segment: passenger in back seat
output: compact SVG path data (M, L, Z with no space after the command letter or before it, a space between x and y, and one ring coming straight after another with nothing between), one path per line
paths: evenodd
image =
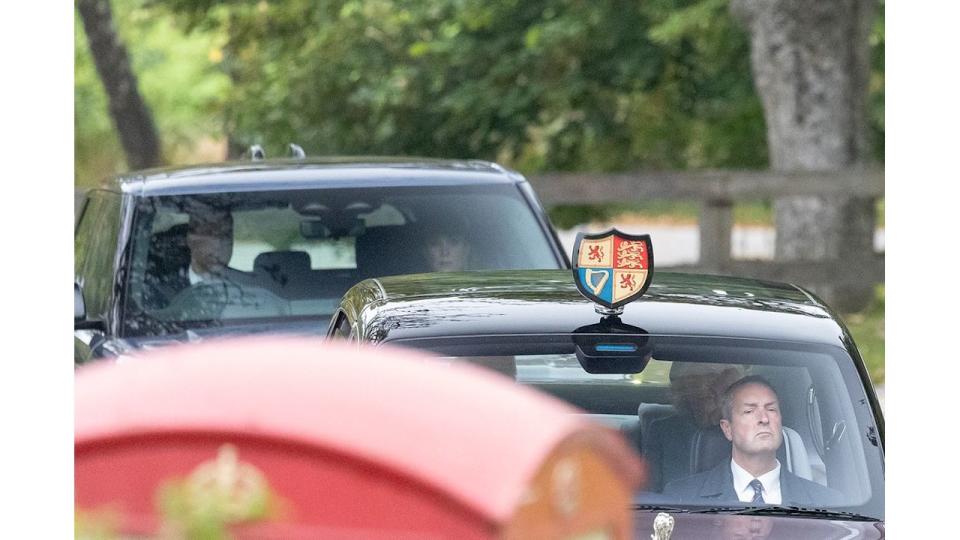
M660 491L667 482L689 475L690 469L692 435L700 428L719 425L721 417L721 397L725 389L743 375L738 366L700 363L678 362L672 365L670 373L671 391L676 413L650 422L647 433L641 433L644 454L650 467L650 490Z

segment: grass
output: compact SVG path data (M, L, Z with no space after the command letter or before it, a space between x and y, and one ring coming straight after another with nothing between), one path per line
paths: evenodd
M857 313L842 315L843 319L852 334L858 349L867 367L874 385L883 384L885 380L885 287L881 284L876 287L874 299L864 311Z

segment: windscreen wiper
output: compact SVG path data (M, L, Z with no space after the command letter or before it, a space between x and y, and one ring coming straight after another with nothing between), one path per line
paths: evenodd
M683 508L660 504L648 503L646 504L635 504L631 507L635 510L646 510L676 513L686 513L692 511L688 508Z
M805 508L801 507L772 505L773 506L745 507L718 507L693 510L687 510L693 513L710 513L744 515L763 515L809 517L832 519L840 519L854 521L883 521L877 518L849 512L815 508Z

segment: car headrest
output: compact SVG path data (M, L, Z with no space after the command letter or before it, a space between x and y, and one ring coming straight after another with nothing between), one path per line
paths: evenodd
M690 464L690 473L695 474L712 468L723 461L728 461L731 457L731 444L723 434L719 426L712 426L698 429L694 434L691 445Z
M373 277L409 273L422 270L424 263L419 243L413 227L404 226L382 226L369 228L355 240L356 258L357 269L362 277Z
M693 438L691 456L690 473L694 474L708 470L716 466L720 463L731 459L731 444L723 434L719 426L698 429ZM788 427L783 427L783 442L777 452L777 458L785 469L805 479L812 480L812 471L806 449L801 437L796 431Z
M258 254L254 261L254 271L270 275L277 283L285 284L290 278L290 276L309 272L311 267L311 262L309 254L303 251L274 251Z
M182 223L170 227L165 230L153 234L150 239L150 247L148 257L149 272L153 274L163 274L184 268L190 263L190 252L187 246L186 239L188 227L188 223Z

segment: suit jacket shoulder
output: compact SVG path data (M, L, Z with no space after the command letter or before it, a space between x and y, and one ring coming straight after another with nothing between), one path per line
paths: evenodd
M664 490L664 494L669 495L685 503L702 503L713 504L723 502L741 504L733 488L733 479L729 461L723 461L713 469L668 483ZM816 507L840 505L843 499L840 492L811 481L801 478L786 470L781 468L781 504L789 506Z
M797 476L788 471L782 470L781 475L782 504L796 506L812 506L819 507L840 505L843 499L842 494L838 491L815 482Z
M664 489L664 493L676 497L682 502L704 502L713 504L719 502L739 502L734 490L732 474L729 461L722 461L721 463L709 470L684 478L669 482Z

